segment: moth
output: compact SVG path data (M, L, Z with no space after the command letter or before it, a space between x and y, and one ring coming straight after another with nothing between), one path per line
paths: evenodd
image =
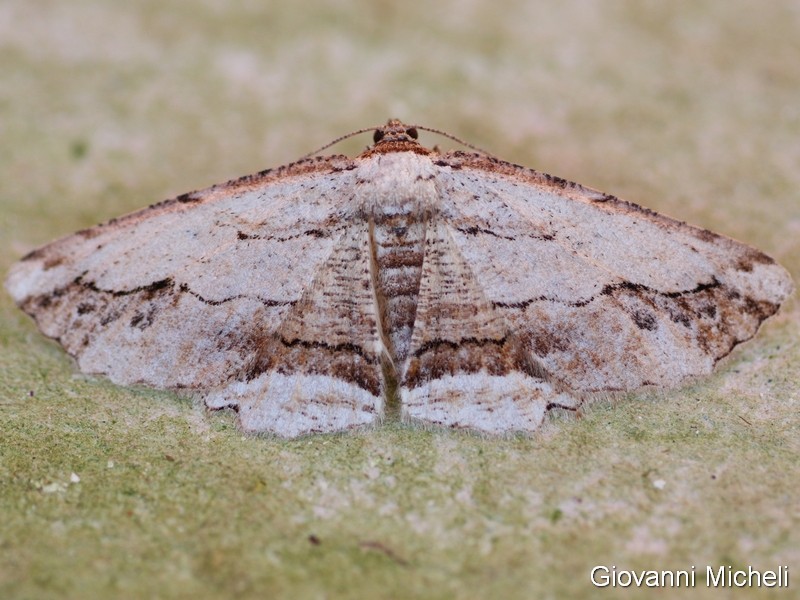
M592 189L472 151L441 151L420 145L416 127L393 120L374 131L374 144L355 158L339 155L312 157L171 199L69 236L32 251L11 269L5 285L18 305L34 319L43 333L59 342L86 373L103 374L121 385L141 384L196 395L211 409L233 408L243 430L293 437L315 432L332 432L373 424L393 413L412 421L495 434L535 431L552 408L575 410L594 396L651 386L674 387L691 377L705 375L737 345L751 338L794 289L789 274L769 256L749 246Z

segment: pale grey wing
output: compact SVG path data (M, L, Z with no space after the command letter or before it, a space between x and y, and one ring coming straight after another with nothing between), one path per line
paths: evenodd
M288 311L276 331L266 332L256 345L258 350L242 376L209 392L204 399L211 408L231 406L238 410L240 423L244 430L254 432L270 432L287 438L309 433L336 431L373 423L384 414L384 387L381 357L384 352L378 311L372 279L372 259L368 221L356 220L342 234L299 301ZM297 256L298 265L304 259Z
M408 357L401 369L399 384L403 416L408 419L457 428L467 428L494 434L516 431L533 431L541 425L546 411L554 406L574 409L580 402L560 391L544 378L542 370L528 355L520 337L510 328L502 313L487 299L480 280L475 277L455 243L452 228L434 215L426 230L425 249L413 330Z
M437 178L442 216L448 224L455 245L487 299L521 337L533 360L543 367L549 379L577 392L629 390L645 385L673 386L687 377L709 373L718 360L728 354L735 345L752 337L763 320L775 313L794 287L789 274L768 256L742 243L682 223L590 189L492 159L456 153L443 157Z
M126 384L140 383L158 387L204 389L220 385L251 365L266 337L275 332L299 302L345 233L349 205L336 190L352 176L347 158L332 157L306 161L183 196L67 237L32 252L12 268L5 284L17 303L36 320L43 333L58 340L77 360L83 372L107 374L114 382Z

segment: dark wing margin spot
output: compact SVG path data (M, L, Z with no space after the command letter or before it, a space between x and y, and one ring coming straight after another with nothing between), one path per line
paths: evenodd
M548 411L555 409L567 410L568 411L577 412L580 406L572 406L563 404L556 402L551 402L547 404L546 409Z
M176 201L180 203L192 203L200 201L202 197L195 192L185 193L180 195L175 198Z
M526 308L531 304L535 302L552 302L561 304L567 306L577 307L579 308L589 304L594 301L594 296L584 299L576 301L568 301L543 295L516 302L502 302L496 301L492 302L493 307L498 308L507 308L522 309Z
M20 260L23 261L28 261L37 259L41 257L44 253L43 248L38 248L29 252L23 256Z
M317 228L313 228L300 233L283 237L277 236L267 236L256 234L252 234L246 233L240 230L237 230L237 238L240 240L264 240L284 242L304 236L319 238L329 237L329 233L323 230Z
M641 310L635 310L631 316L634 322L639 329L650 331L657 329L657 320L653 314L647 311Z
M506 236L498 234L489 229L473 226L464 228L456 228L456 230L467 235L471 235L486 234L501 239L512 240L516 239L514 237Z
M462 169L462 164L455 162L449 162L443 159L438 160L434 161L434 165L442 167L449 167L453 170L458 170Z

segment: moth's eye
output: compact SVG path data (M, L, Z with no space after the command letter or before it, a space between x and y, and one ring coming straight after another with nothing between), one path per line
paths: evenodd
M414 128L410 128L406 130L406 134L413 139L417 139L418 137L418 133L416 129Z
M374 143L378 143L385 135L384 131L379 129L376 129L373 137Z

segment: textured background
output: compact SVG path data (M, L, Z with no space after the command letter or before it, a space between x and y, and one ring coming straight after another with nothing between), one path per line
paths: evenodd
M771 568L786 564L800 577L800 354L797 298L713 376L683 388L597 404L581 419L560 419L532 439L486 439L459 433L422 431L394 424L366 432L286 441L242 437L230 415L206 415L200 407L170 394L121 388L77 374L73 362L0 292L0 593L0 598L269 596L314 597L589 597L589 569L598 563L628 569L683 569L725 564ZM575 180L753 244L773 255L800 280L800 4L792 1L521 1L457 0L417 3L375 1L303 2L139 0L132 2L3 0L0 9L0 272L39 243L173 195L294 159L341 134L394 117L450 131L504 158ZM364 135L334 150L357 153L370 139ZM719 597L701 586L691 598ZM449 147L449 141L427 136L422 141Z

